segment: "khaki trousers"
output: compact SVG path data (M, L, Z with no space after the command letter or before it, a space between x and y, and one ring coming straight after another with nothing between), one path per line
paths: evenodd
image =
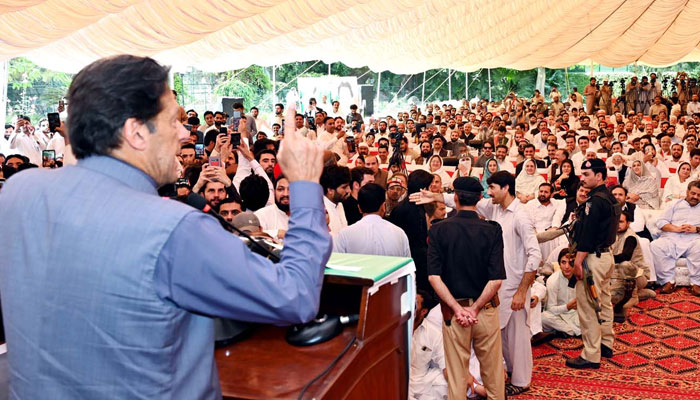
M469 372L470 350L472 344L481 368L481 375L489 400L505 400L505 382L500 327L497 307L491 307L487 305L478 314L478 324L467 327L462 327L453 315L449 326L443 322L443 338L448 387L448 399L453 400L465 400L467 391L467 377Z
M600 317L603 321L599 325L592 300L588 293L582 280L578 280L576 284L576 290L577 306L584 348L581 354L582 358L590 362L600 363L601 353L601 344L613 349L614 335L612 327L613 317L613 310L610 289L610 282L614 266L614 260L611 252L604 252L599 258L593 252L587 256L586 261L591 272L601 305Z

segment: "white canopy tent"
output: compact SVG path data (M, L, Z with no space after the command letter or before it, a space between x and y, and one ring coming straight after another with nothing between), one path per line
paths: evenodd
M435 68L446 68L461 71L500 67L527 69L538 67L560 68L574 64L592 62L615 67L637 62L653 65L666 65L685 60L700 60L700 31L696 22L700 19L700 0L288 0L9 0L0 4L0 61L23 55L44 67L73 73L95 59L121 53L148 55L179 70L192 66L208 71L230 70L254 64L273 65L296 61L319 60L329 63L339 61L354 67L367 66L376 71L390 70L396 73L411 74Z

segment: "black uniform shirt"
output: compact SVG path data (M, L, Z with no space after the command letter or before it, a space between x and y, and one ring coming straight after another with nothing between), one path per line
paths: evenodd
M501 280L506 278L503 256L503 246L502 229L498 223L481 220L474 211L460 211L454 216L431 226L428 237L428 275L439 275L455 299L467 298L478 299L489 280Z
M577 250L592 253L598 249L610 245L609 243L611 232L617 232L617 220L615 220L612 205L617 203L613 197L609 202L595 194L601 190L606 197L612 197L604 185L600 185L592 190L587 201L583 206L582 212L580 213L581 219L577 226L577 231L575 237L577 244Z

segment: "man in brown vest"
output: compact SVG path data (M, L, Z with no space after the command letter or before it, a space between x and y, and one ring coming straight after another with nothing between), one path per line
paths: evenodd
M641 300L656 296L654 290L646 289L650 276L650 267L645 261L637 235L629 228L630 224L628 212L624 211L620 217L616 241L612 246L615 263L610 287L612 304L614 305L615 322L625 322L625 310L635 305Z

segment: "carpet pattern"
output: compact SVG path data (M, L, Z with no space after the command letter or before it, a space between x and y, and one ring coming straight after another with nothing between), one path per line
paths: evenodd
M577 370L565 367L565 358L578 356L583 346L581 338L557 339L533 348L534 367L532 384L530 392L510 398L521 400L534 399L655 400L660 399L675 399L700 400L700 299L693 296L685 289L680 288L677 292L641 302L631 310L626 323L613 324L616 335L613 359L602 359L600 370Z

